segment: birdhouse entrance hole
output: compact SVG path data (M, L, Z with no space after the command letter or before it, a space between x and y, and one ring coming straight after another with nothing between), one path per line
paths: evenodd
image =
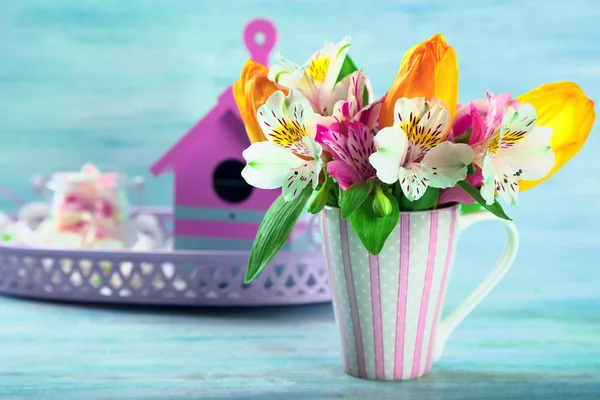
M225 201L232 203L239 203L244 201L249 198L252 193L253 189L243 178L241 174L245 164L237 160L227 160L219 164L215 170L213 176L213 186L218 196Z

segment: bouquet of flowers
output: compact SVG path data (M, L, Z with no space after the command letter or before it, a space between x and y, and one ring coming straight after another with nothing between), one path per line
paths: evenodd
M278 64L268 68L249 59L234 87L234 96L252 143L242 154L247 163L241 175L250 185L263 189L282 189L282 194L269 209L257 235L249 261L246 282L250 282L282 247L304 208L315 215L326 207L341 208L342 219L348 219L366 249L376 256L398 222L400 212L430 210L458 203L479 205L500 218L509 219L497 198L516 206L519 192L530 188L550 177L582 147L595 120L594 105L574 82L560 82L544 85L516 98L505 92L458 106L458 70L456 54L440 34L411 48L404 56L393 84L383 97L375 99L369 80L348 55L350 38L331 44L313 54L305 65L299 66L278 56Z

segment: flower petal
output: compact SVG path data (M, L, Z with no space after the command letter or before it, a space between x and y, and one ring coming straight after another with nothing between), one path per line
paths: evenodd
M440 192L438 202L438 206L446 204L455 203L473 204L476 201L462 189L458 186L454 186L454 187L443 189Z
M271 67L268 72L268 79L278 84L288 87L297 88L302 85L299 83L305 78L304 73L304 69L296 64L285 59L280 52L275 57L278 63Z
M497 154L501 148L506 148L514 146L518 142L525 138L534 127L536 121L535 110L530 104L522 104L517 111L513 106L509 106L502 119L500 130L488 127L488 131L493 131L494 133L487 137L481 145L476 147L485 149L493 154Z
M356 183L361 182L361 178L354 168L349 165L343 161L339 160L334 160L327 163L327 170L332 177L337 181L339 185L343 190L347 190L352 184Z
M472 105L476 108L480 114L486 114L489 106L487 100L478 99L463 105L459 105L452 128L452 137L457 137L461 135L466 132L468 128L472 126Z
M312 182L313 190L317 188L319 181L319 176L321 172L322 166L322 160L321 158L323 150L322 146L306 136L302 138L303 144L308 151L311 155L314 161L313 166Z
M267 78L268 68L252 60L248 60L244 66L239 80L235 82L232 89L234 98L245 126L247 134L251 143L266 140L257 120L257 111L260 106L264 104L269 97L278 90L278 86Z
M371 129L377 129L379 116L382 104L383 98L379 98L381 99L376 100L359 111L355 118L357 120L363 124Z
M369 162L369 157L375 152L374 135L368 127L359 122L356 121L349 124L347 138L347 147L355 169L365 181L376 174L375 170Z
M307 74L305 67L301 67L287 60L279 53L276 57L278 64L273 65L268 72L268 79L286 88L292 88L301 92L308 99L311 104L316 104L319 100L319 93L314 83Z
M333 88L341 71L341 70L350 47L351 41L350 37L345 37L344 39L335 45L329 44L329 51L328 58L329 58L325 81L326 87ZM310 69L310 65L309 67L306 69Z
M363 100L365 91L370 95L366 77L362 74L362 70L359 70L349 75L350 79L350 83L349 87L348 98L355 99L357 109L359 110L365 107L367 103L363 104ZM370 102L374 100L369 96L368 97Z
M517 98L521 103L529 103L535 107L537 114L537 125L553 128L553 135L551 141L551 146L556 155L556 163L551 172L541 179L532 181L524 180L519 181L520 190L524 191L548 179L576 154L577 154L585 142L591 130L595 120L594 104L574 82L557 82L541 86Z
M264 105L259 108L257 115L259 123L263 132L268 140L290 150L295 153L303 155L310 156L310 153L302 143L302 138L306 136L313 139L316 133L316 118L311 106L307 99L298 91L294 89L290 89L289 95L285 98L283 92L279 91L273 94Z
M534 107L529 104L521 104L517 111L514 107L509 106L502 119L502 128L500 132L500 141L499 146L502 148L510 147L515 143L521 140L531 132L535 126L536 122L536 116Z
M333 94L332 101L335 105L332 107L333 115L340 122L354 119L356 115L363 107L362 102L362 98L365 87L365 78L360 70L358 70L343 78L335 87Z
M479 110L473 102L470 103L471 121L471 126L472 128L471 135L469 138L469 144L475 144L485 140L486 136L487 129L485 121Z
M407 136L401 128L394 126L380 130L374 137L374 143L377 151L369 156L369 162L375 168L378 178L385 183L392 184L399 180L399 168L404 164L409 145Z
M319 92L320 100L319 99L320 107L320 111L325 115L335 114L338 103L345 102L348 100L348 93L350 89L351 81L351 75L345 77L339 82L334 86L331 92L324 89ZM353 116L357 110L352 113Z
M414 201L420 199L424 194L427 189L428 185L427 181L419 164L409 164L404 167L400 167L398 174L401 188L404 194L409 200Z
M302 137L302 142L305 147L309 152L312 158L317 159L321 157L322 153L322 149L321 145L317 143L312 139L307 136L303 136L305 137Z
M407 129L418 122L427 109L425 98L421 97L411 98L404 97L397 100L394 107L394 125L399 125L406 131L412 129Z
M453 121L457 109L458 93L458 65L456 55L453 48L447 45L443 36L436 34L426 41L412 47L404 56L398 73L384 100L379 122L379 127L387 127L392 125L394 120L394 106L398 98L406 97L408 98L423 97L428 100L434 98L440 98L449 110L450 121Z
M307 186L313 182L313 190L316 186L314 184L315 180L318 184L318 177L314 172L321 167L315 168L315 161L310 161L304 161L300 166L289 172L285 180L282 193L285 200L288 201L292 200Z
M363 182L377 174L369 162L369 156L375 152L374 140L374 136L369 128L359 122L355 121L345 124L336 123L326 132L320 134L319 139L329 149L336 160L342 161L348 165L357 172ZM340 128L344 128L345 133L340 133Z
M364 90L366 90L368 97L368 103L373 103L375 98L374 92L370 81L366 76L362 75L362 71L361 73L362 79L364 82L365 87ZM363 107L367 106L367 104L363 102L362 103L363 96L361 95L356 97L361 100L361 106ZM380 101L383 102L383 96Z
M439 102L435 99L427 103L428 109L421 118L416 126L412 129L411 133L406 132L412 145L413 160L420 158L425 152L442 142L445 134L450 126L450 120L448 110L443 103Z
M510 93L503 93L495 97L492 93L487 92L486 94L488 99L488 110L486 114L486 120L485 125L488 129L484 133L485 137L490 136L498 125L501 123L509 107L513 107L515 109L519 109L519 103L512 99ZM520 110L521 116L526 111L531 112L531 110ZM535 119L535 109L533 115L533 119Z
M402 98L397 101L395 109L395 124L399 125L406 134L411 145L411 152L409 157L409 161L417 161L430 149L435 146L443 140L444 134L450 123L448 110L443 104L435 99L431 101L427 101L423 98L416 98L412 99Z
M552 136L552 130L547 127L541 127L537 126L523 139L506 148L501 148L496 156L503 161L514 174L516 180L524 179L533 180L542 179L551 171L555 164L555 155L550 145L550 141Z
M467 167L473 160L474 153L470 146L463 144L457 144L446 141L434 147L425 154L421 163L423 167L423 173L428 181L428 186L439 188L448 188L454 186L457 182L465 179L467 175Z
M512 171L500 160L493 155L488 153L484 158L482 169L483 179L481 190L481 194L488 205L494 204L495 192L505 201L512 205L517 205L518 187L518 183L514 178Z
M487 153L483 159L482 168L482 172L483 178L482 185L480 189L480 193L487 205L492 205L495 200L495 172L492 167L490 157Z
M248 184L261 189L273 189L281 187L292 169L297 168L302 165L304 161L289 151L273 143L266 141L254 143L241 154L248 163L242 172L242 176Z
M330 126L328 130L320 132L317 139L321 143L330 151L335 159L341 160L348 164L352 164L353 162L350 152L347 145L347 135L340 133L346 126L336 122Z

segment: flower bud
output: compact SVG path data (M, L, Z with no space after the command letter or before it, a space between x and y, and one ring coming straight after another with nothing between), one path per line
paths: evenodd
M383 193L382 189L378 186L375 191L375 195L374 200L372 206L374 211L377 216L382 217L386 217L390 215L393 210L392 205L388 197Z
M458 64L456 54L453 48L447 44L443 36L436 34L429 39L414 46L406 52L402 60L400 68L394 81L387 93L380 112L379 121L379 129L393 125L395 104L397 100L403 97L411 98L423 97L427 100L438 98L442 100L450 112L450 121L454 121L458 100Z
M239 79L233 86L233 95L246 129L247 134L251 142L254 143L266 140L257 120L257 109L264 104L270 96L278 90L283 90L284 94L288 93L287 89L281 88L277 85L269 80L267 76L270 69L252 60L248 60L244 66Z
M323 184L321 188L310 197L308 204L308 212L312 214L316 214L322 211L326 205L328 197L327 186L326 184Z

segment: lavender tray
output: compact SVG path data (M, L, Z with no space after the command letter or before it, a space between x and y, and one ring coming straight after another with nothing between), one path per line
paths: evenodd
M156 251L148 252L93 250L66 250L7 245L0 245L0 294L45 300L104 303L198 306L252 306L300 304L328 302L330 298L324 261L319 248L308 251L281 251L251 284L247 285L243 283L249 252L239 251L197 251ZM158 217L164 228L171 222L170 212L147 210Z

